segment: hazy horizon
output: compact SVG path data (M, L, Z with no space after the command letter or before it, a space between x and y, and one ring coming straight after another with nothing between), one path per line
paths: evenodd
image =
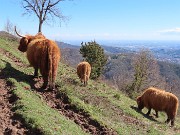
M161 47L164 43L164 47L165 46L169 45L168 46L176 45L180 46L180 40L95 40L98 43L98 44L108 46L117 47L121 47L123 45L127 45L127 46L131 45L134 46L132 45L136 46L138 45L140 46L144 44L145 45L161 45ZM67 40L61 41L60 39L60 43L61 42L67 43L73 45L80 46L82 42L88 42L95 41L93 40Z
M150 0L146 1L142 0L112 0L114 1L106 0L82 0L70 1L66 0L61 2L58 6L64 15L71 19L67 22L58 22L57 20L53 20L57 23L50 25L44 24L42 28L42 32L49 38L55 40L61 40L63 41L71 39L72 40L94 40L94 39L98 41L103 40L180 40L180 7L179 9L180 1L178 0ZM0 30L3 30L5 23L9 20L21 30L22 34L36 34L38 30L38 20L35 15L31 15L23 16L24 10L21 4L21 0L1 0L0 17Z

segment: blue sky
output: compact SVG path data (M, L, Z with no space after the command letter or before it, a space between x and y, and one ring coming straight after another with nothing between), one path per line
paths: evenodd
M147 40L180 40L180 0L79 0L69 1L67 0L60 3L59 6L63 14L69 17L71 19L66 23L62 22L60 26L59 23L54 24L53 26L44 24L42 31L46 36L54 40L66 41L73 40L89 41L94 40ZM13 24L18 26L21 30L22 34L36 34L38 27L38 19L34 16L22 16L24 11L20 4L19 0L1 0L0 17L0 30L3 30L5 24L8 18Z

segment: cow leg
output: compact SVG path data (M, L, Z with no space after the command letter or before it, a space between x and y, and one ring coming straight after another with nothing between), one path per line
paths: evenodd
M86 74L85 79L86 77L85 82L85 86L89 85L88 84L88 78Z
M42 89L46 89L48 84L48 76L44 76L46 77L43 76L43 81L44 81L42 88L41 86Z
M81 80L81 84L84 85L84 82L82 78Z
M168 124L169 123L171 119L170 118L170 114L171 113L167 112L167 117L168 117L166 121L164 122Z
M171 119L171 126L174 126L174 122L175 118Z
M174 126L175 116L176 115L172 112L171 111L168 117L171 121L171 126Z
M84 86L86 86L86 81L84 81Z
M160 117L158 115L158 111L155 110L156 114L155 113L156 118Z
M170 119L168 117L167 120L164 122L168 124L170 121Z
M167 111L167 117L168 117L166 121L164 121L168 124L171 120L171 126L174 126L175 114L173 114L173 113L170 109L168 113Z
M54 81L51 85L51 90L55 90L55 84Z
M55 66L53 67L52 76L52 81L50 78L49 82L50 80L50 88L51 90L55 90L55 82L57 74L57 67L59 66Z
M88 83L86 80L86 85L87 87Z
M149 108L148 112L145 114L149 116L151 111L151 108Z
M81 74L80 78L82 85L84 83L83 79L83 75Z
M38 77L38 68L34 68L34 77Z
M51 82L50 80L48 87L49 86L50 91L51 90L55 90L55 82Z

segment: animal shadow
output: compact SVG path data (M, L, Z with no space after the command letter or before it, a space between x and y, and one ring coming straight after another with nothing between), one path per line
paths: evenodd
M23 72L20 71L11 66L12 65L8 62L4 61L6 63L6 67L0 71L0 78L5 79L9 78L13 78L18 82L22 82L30 84L31 89L36 89L34 85L35 83L34 79L33 81L33 77L32 75L28 75Z
M146 118L152 121L157 122L159 122L151 116L150 116L146 114L145 114L136 107L134 106L129 106L137 112L141 114Z

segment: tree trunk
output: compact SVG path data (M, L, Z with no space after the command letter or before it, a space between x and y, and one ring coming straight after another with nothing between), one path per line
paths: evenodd
M42 23L40 21L39 23L39 27L38 32L41 32L42 27Z
M42 25L43 23L40 19L39 21L39 25L38 32L42 32Z

